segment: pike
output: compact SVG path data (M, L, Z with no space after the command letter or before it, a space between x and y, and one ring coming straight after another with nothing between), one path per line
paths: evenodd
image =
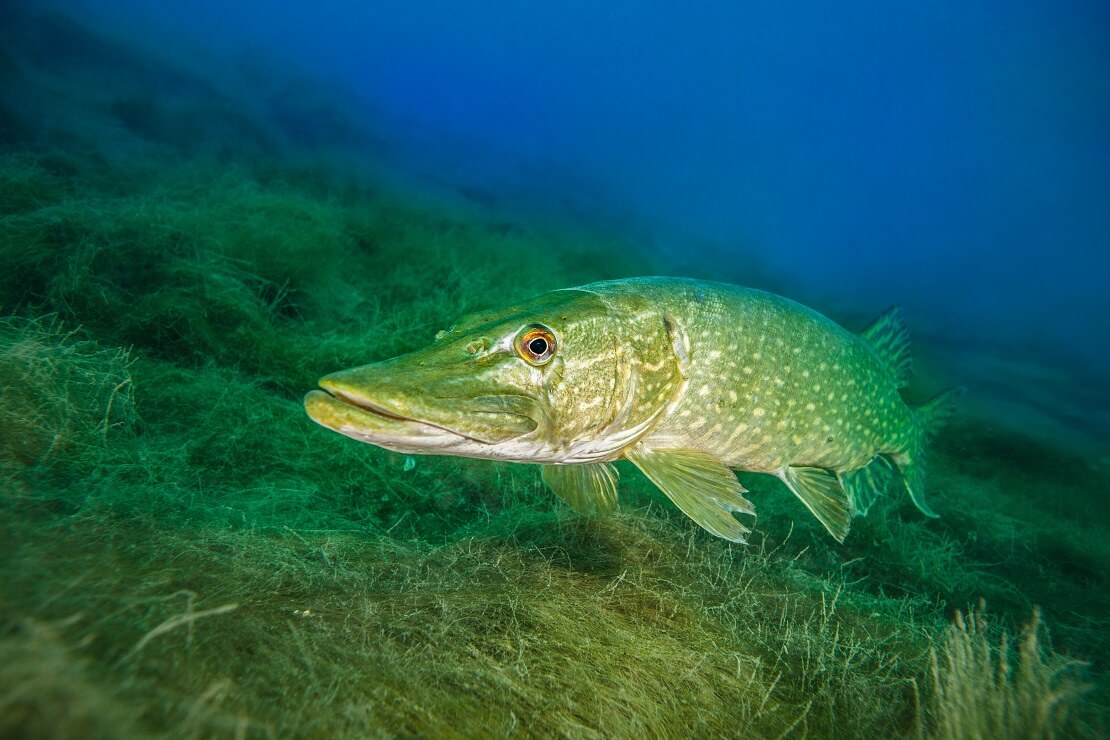
M845 540L853 515L864 515L898 477L916 505L928 517L937 517L925 500L925 447L931 433L949 416L962 389L947 390L919 408L910 408L900 394L912 373L908 334L900 308L890 309L857 335L815 311L771 293L718 283L653 277L609 281L550 292L518 305L464 316L426 347L398 357L328 375L303 399L308 416L323 426L357 440L404 453L449 455L540 464L545 484L581 515L608 512L618 505L616 460L629 460L692 520L715 536L743 544L750 531L734 514L756 513L733 470L769 473L781 479L838 542Z

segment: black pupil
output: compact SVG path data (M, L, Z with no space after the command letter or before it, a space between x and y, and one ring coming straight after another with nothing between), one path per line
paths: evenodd
M529 341L528 346L529 351L534 355L539 356L545 354L548 349L548 343L546 339L542 337L536 337Z

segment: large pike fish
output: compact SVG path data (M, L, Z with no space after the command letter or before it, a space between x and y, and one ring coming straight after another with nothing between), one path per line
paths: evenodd
M360 441L405 453L451 455L541 464L545 484L583 515L607 511L618 505L616 460L628 459L699 526L724 539L744 543L750 530L733 514L755 514L733 470L770 473L780 478L839 542L846 538L853 515L862 515L899 476L920 511L936 516L925 500L924 449L931 430L948 415L961 389L949 390L917 409L906 405L899 392L912 374L908 337L899 309L886 312L858 335L812 310L774 294L722 284L669 278L637 278L597 283L548 293L519 305L465 316L426 347L400 357L327 375L304 399L308 415L323 426Z

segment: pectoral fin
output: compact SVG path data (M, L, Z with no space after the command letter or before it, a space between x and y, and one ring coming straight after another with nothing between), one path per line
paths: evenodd
M731 469L709 454L691 449L672 449L652 450L638 443L626 453L626 458L639 468L675 505L700 526L716 536L738 543L746 543L746 535L751 531L733 516L733 512L754 514L754 507L742 494L746 492Z
M542 465L542 477L546 485L573 508L575 512L585 516L606 513L616 508L618 504L617 484L619 477L618 471L612 463L599 463L564 465Z
M838 542L843 542L849 531L851 510L846 492L833 472L821 468L788 466L783 468L779 475L789 488L818 519Z

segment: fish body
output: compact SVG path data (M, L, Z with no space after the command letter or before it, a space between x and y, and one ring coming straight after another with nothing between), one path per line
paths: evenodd
M543 464L544 482L576 510L586 514L613 509L617 502L617 460L629 459L695 522L717 536L742 543L750 531L734 514L755 514L733 470L775 474L793 491L839 542L845 538L853 515L864 514L898 476L922 512L936 516L924 500L924 447L931 430L949 414L959 390L947 392L917 410L905 404L899 391L912 373L908 337L900 310L890 310L857 335L815 311L771 293L724 284L671 278L637 278L604 282L548 293L521 304L464 317L424 349L390 360L329 375L304 399L308 414L324 426L359 440L402 452L457 455Z

